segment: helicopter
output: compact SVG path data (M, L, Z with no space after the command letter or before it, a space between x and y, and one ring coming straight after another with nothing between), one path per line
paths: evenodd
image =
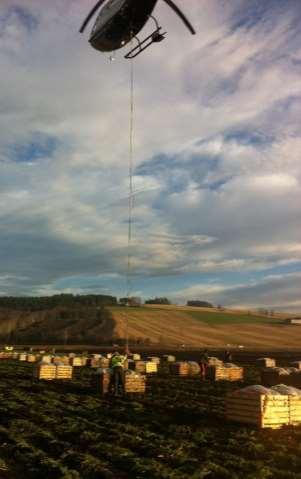
M105 0L99 0L92 9L84 21L79 31L83 33L91 20L100 8L101 9L90 34L89 41L92 47L101 52L112 52L122 48L135 38L138 44L131 49L125 56L126 59L133 59L154 43L160 42L164 39L167 32L164 32L156 19L152 14L158 0L108 0L104 6ZM178 6L171 0L163 0L180 18L191 33L192 34L196 33L193 27ZM155 30L141 42L137 36L149 19L153 20L155 24Z

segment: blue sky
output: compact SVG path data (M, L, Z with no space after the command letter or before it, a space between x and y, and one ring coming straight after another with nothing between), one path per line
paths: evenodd
M132 293L146 298L157 295L166 295L175 302L184 303L189 299L202 299L234 307L263 308L301 311L301 165L300 161L301 143L300 116L301 106L301 3L297 0L202 0L189 0L184 9L196 27L197 35L192 38L162 1L157 4L156 15L168 33L167 39L135 60L134 177L135 200L132 251ZM126 292L129 95L129 64L118 51L114 62L90 48L86 37L78 34L78 27L92 4L87 0L55 0L44 6L37 0L2 0L0 15L0 67L2 72L0 102L0 265L0 294L51 294L61 292L115 294L123 297Z

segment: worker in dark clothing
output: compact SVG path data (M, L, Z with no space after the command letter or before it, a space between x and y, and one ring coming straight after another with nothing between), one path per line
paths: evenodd
M204 379L206 378L206 373L209 362L209 358L208 351L209 350L205 349L201 352L200 362L201 374L201 378Z
M110 366L112 370L111 382L110 387L110 391L114 386L114 395L118 397L120 387L123 395L125 392L125 364L127 357L126 355L122 355L117 350L113 355L111 359L111 363Z
M227 363L231 363L232 361L232 355L230 351L228 350L226 350L224 354L224 362Z

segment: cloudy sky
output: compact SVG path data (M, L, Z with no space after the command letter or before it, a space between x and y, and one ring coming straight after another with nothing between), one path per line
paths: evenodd
M148 50L135 61L134 156L134 222L132 248L132 293L146 298L164 294L178 303L189 299L202 299L225 305L282 309L289 311L301 311L301 6L300 0L178 0L195 26L198 35L192 37L171 10L160 0L155 13L168 33L167 39ZM89 0L0 0L0 67L1 75L0 108L0 294L109 293L121 296L126 294L128 164L130 63L124 59L122 51L117 52L115 62L91 48L86 37L78 34L79 25L94 2Z

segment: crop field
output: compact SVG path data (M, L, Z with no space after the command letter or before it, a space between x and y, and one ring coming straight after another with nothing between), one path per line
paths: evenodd
M104 399L95 395L90 385L92 371L88 369L79 369L75 381L62 383L52 382L32 382L32 366L3 360L0 364L1 381L0 386L0 477L11 479L55 478L70 479L216 479L301 479L301 427L259 431L252 428L226 422L223 418L223 399L227 391L237 388L238 384L201 382L199 378L153 377L149 379L147 392L144 397ZM246 384L258 381L253 369L248 369Z
M253 323L273 324L276 320L272 318L265 317L252 315L251 317L246 314L240 314L217 312L212 312L204 311L206 312L196 311L186 311L186 313L194 319L210 324L223 324L234 323L236 324Z
M146 306L133 308L115 307L109 308L115 323L114 336L122 338L126 337L126 323L128 323L128 332L131 339L147 339L154 344L166 344L176 346L183 344L195 347L210 347L225 348L227 344L236 345L242 345L247 348L286 349L299 348L301 339L301 327L287 324L279 316L269 317L265 315L250 314L246 311L219 311L200 308L181 307L171 305L162 307Z

